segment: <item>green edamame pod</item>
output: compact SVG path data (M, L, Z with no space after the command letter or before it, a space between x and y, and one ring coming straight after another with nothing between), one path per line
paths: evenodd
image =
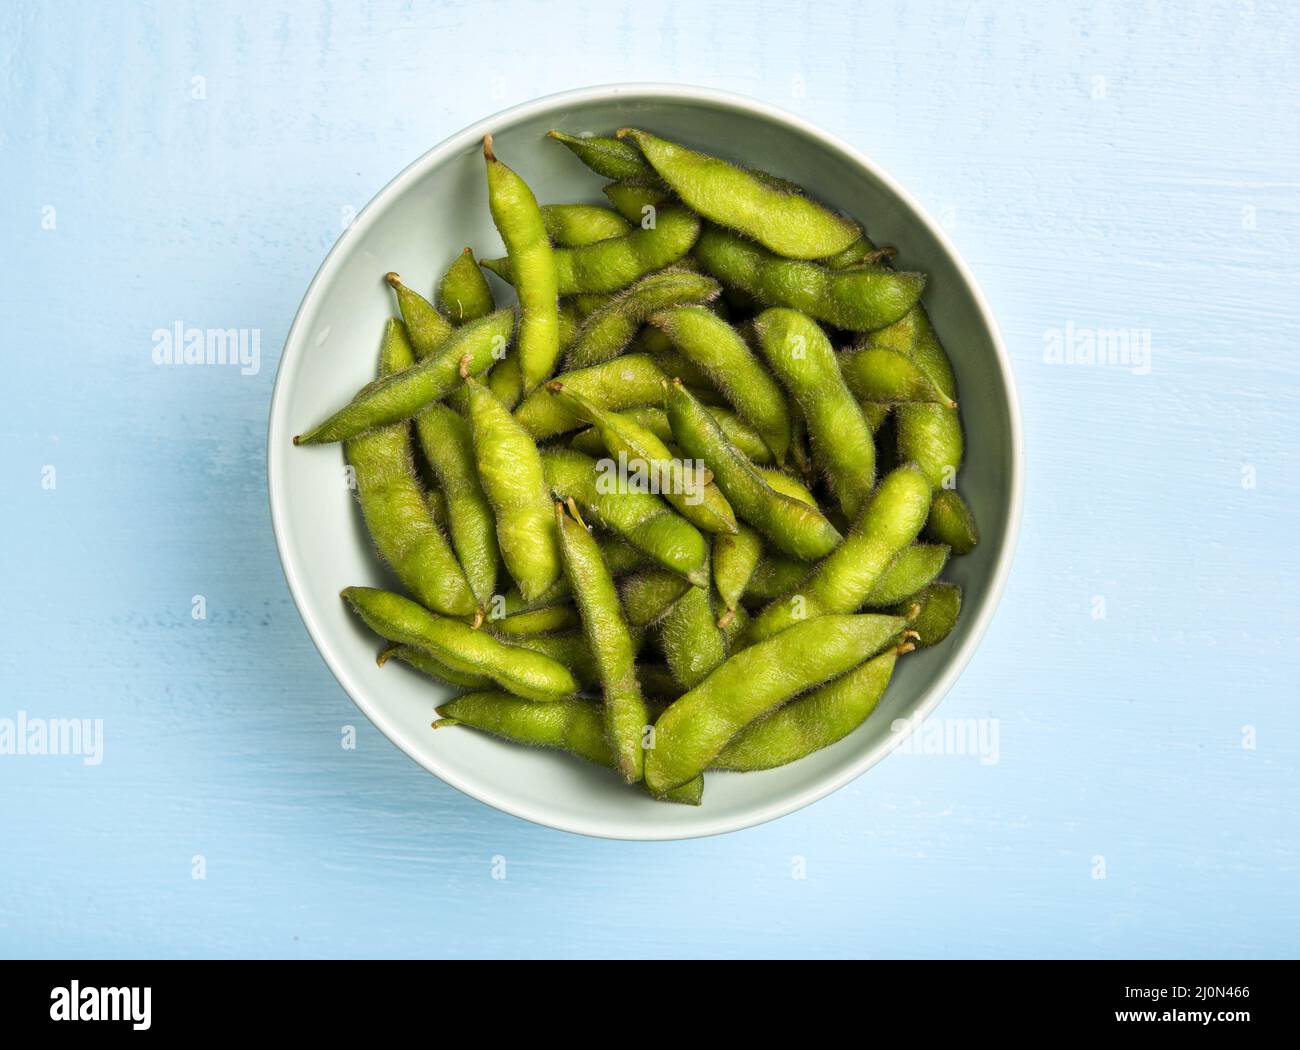
M908 464L886 475L843 543L819 563L792 593L771 603L749 626L744 639L751 644L781 632L803 619L851 612L860 607L900 551L914 540L926 521L931 495L928 481L918 469Z
M461 361L468 357L467 371L474 375L480 374L505 355L514 326L514 316L511 310L503 309L454 330L442 345L414 366L380 379L364 387L350 403L312 430L294 438L294 444L313 444L340 441L375 428L411 419L429 405L444 398L459 386Z
M656 625L688 591L697 589L680 574L662 569L650 568L633 573L619 583L620 600L628 623L634 627L644 628Z
M702 460L713 473L715 481L739 518L747 522L779 549L798 558L809 560L824 556L838 544L842 537L817 509L775 491L725 435L709 413L677 380L668 387L667 414L677 443L688 455Z
M909 642L882 653L841 677L785 705L741 730L726 746L712 763L711 768L739 771L754 771L774 768L788 764L843 739L864 722L877 706L891 678L899 655L914 648Z
M500 692L474 692L457 697L437 709L440 719L435 728L454 725L465 725L520 744L555 749L570 753L605 768L616 768L615 758L606 739L602 709L583 698L543 704L524 701ZM703 791L703 777L697 778L663 796L663 800L699 806Z
M871 590L862 604L863 608L878 608L891 606L921 591L936 579L948 560L950 549L947 545L916 543L904 548L895 558Z
M488 607L487 617L490 627L493 621L518 614L568 603L571 593L567 579L561 576L550 588L530 601L525 601L517 588L512 588L503 595L495 596ZM618 537L603 537L598 540L602 556L612 575L619 576L649 566L650 560L645 554Z
M431 518L441 528L445 530L449 527L449 515L445 495L438 489L434 488L427 491L425 495L425 502Z
M616 211L633 225L641 225L657 212L658 208L674 199L670 190L656 177L630 178L608 184L602 189Z
M896 614L908 618L907 627L919 636L916 640L917 647L927 647L937 644L946 638L956 624L962 605L962 590L958 585L940 581L900 604L893 610Z
M575 694L578 687L573 675L559 663L541 654L503 644L487 632L474 629L460 621L438 616L400 595L369 587L348 587L341 594L368 627L391 642L412 646L429 651L444 665L462 673L486 676L511 693L538 701L554 701Z
M841 375L834 350L819 325L801 313L783 307L767 309L754 321L754 330L763 355L797 403L808 430L814 463L825 472L840 506L850 518L856 517L875 482L875 444L870 426Z
M950 401L955 401L957 390L952 366L931 324L923 306L919 303L893 324L869 334L862 345L873 348L893 350L906 356L925 372L931 383Z
M548 383L548 389L583 419L593 424L600 434L608 455L620 459L619 467L633 474L626 480L643 479L648 490L657 492L688 521L707 532L733 533L738 529L734 514L723 495L698 465L684 462L673 454L655 434L624 417L600 408L581 396L567 391L560 380Z
M615 211L603 206L587 204L542 205L541 212L547 233L554 244L563 248L574 248L630 233L632 225Z
M710 220L740 231L779 255L796 259L819 259L847 249L863 233L857 223L799 194L778 189L770 182L725 161L687 148L640 130L624 128L618 131L618 139L631 138L654 170L691 209Z
M666 311L650 318L650 323L663 332L685 357L699 366L740 417L758 432L778 463L783 463L789 446L791 426L790 415L780 387L733 328L711 311L700 306L689 306Z
M963 458L964 440L957 411L937 404L925 403L909 403L895 407L897 452L900 460L914 462L923 470L936 491L951 487Z
M402 584L427 607L452 616L468 616L474 611L474 595L450 545L430 514L427 498L412 468L410 429L403 423L396 423L349 439L344 445L344 455L351 469L362 514L379 556L390 565ZM382 377L411 366L414 357L403 323L392 319L386 327L379 372Z
M634 783L642 779L644 756L642 742L648 721L648 714L636 674L634 645L622 613L618 593L596 542L583 525L568 515L560 503L555 503L555 511L566 575L579 610L585 636L593 656L602 686L606 732L620 772L626 782Z
M742 597L750 607L764 604L791 592L806 578L813 568L812 563L789 558L765 551L746 585Z
M707 587L691 587L669 610L659 624L659 640L666 661L675 679L685 688L692 689L727 658L727 642L723 631L718 625L719 616Z
M490 370L487 377L487 386L494 396L508 409L513 411L523 397L523 380L519 365L518 354L507 356Z
M560 296L590 292L616 292L632 284L645 275L675 263L690 251L700 233L700 219L691 212L680 207L670 206L658 211L653 226L637 228L627 235L572 249L558 249L554 252ZM481 264L514 284L514 266L508 259L486 260Z
M720 294L720 286L713 278L678 268L671 268L643 278L613 297L587 317L568 351L565 364L568 369L585 367L607 361L622 353L639 328L651 315L668 308L684 304L709 302Z
M758 434L733 412L720 406L705 406L730 441L747 457L758 466L772 462L771 452ZM624 410L618 414L651 432L667 445L674 441L665 410L660 407L646 406ZM569 446L576 450L597 457L605 453L605 444L596 428L589 428L573 436Z
M430 652L408 645L391 645L378 654L377 663L381 667L394 658L437 680L460 688L473 689L491 689L495 683L488 676L460 671L442 662Z
M815 263L784 259L740 237L710 225L701 232L693 251L702 268L728 286L737 288L764 305L793 308L817 320L852 331L868 331L884 327L899 319L917 303L925 284L924 274L893 271L883 267L865 266L833 270Z
M569 392L577 394L602 408L614 411L662 403L664 374L652 358L644 355L627 354L606 363L559 374L556 378ZM515 411L516 420L537 440L542 440L581 426L582 422L574 412L543 387L531 393Z
M570 669L583 689L600 689L601 681L591 648L580 627L580 621L575 620L578 630L509 639L510 643L548 656Z
M557 290L558 266L536 199L524 180L496 158L492 148L492 135L485 135L483 145L487 174L489 205L494 222L505 244L520 305L518 351L524 391L531 390L550 376L560 353Z
M978 544L978 534L972 512L964 500L955 490L943 489L935 493L927 525L927 535L951 548L953 554L962 555L969 553Z
M653 172L639 150L631 144L611 136L585 135L575 136L556 130L549 130L548 137L566 146L586 165L596 173L610 179L621 179L653 176Z
M520 639L571 630L580 626L577 611L566 602L501 616L487 621L487 629L513 643Z
M567 449L547 449L542 454L545 481L551 492L564 499L573 499L593 523L620 536L660 565L679 573L696 585L703 586L708 582L708 543L698 529L672 511L659 497L647 492L620 490L617 481L593 459Z
M658 795L688 781L705 770L737 732L788 699L848 671L887 644L906 624L901 617L862 614L843 616L825 616L797 624L781 634L735 653L698 685L669 706L655 724L654 747L646 752L645 779L652 794Z
M726 608L736 609L760 562L763 544L760 535L749 527L741 525L735 535L720 535L714 541L712 553L712 567L714 584Z
M812 507L818 508L818 502L810 490L799 479L784 471L777 468L760 466L756 468L758 473L767 483L775 491Z
M504 564L527 601L553 585L562 573L558 540L540 456L533 439L496 398L483 385L467 375L468 403L467 416L472 437L475 459L483 489L494 512L499 547Z
M846 351L839 356L840 367L846 383L855 397L862 401L886 403L911 402L934 402L949 408L957 408L956 403L934 383L922 368L903 354L888 349L863 346Z
M864 235L841 251L821 260L821 264L833 269L841 269L853 266L876 263L895 254L893 248L879 249Z
M385 279L395 291L400 312L407 329L416 360L422 360L443 343L451 335L452 325L428 301L402 283L398 274L391 272L385 275Z
M440 281L437 301L455 326L486 316L495 309L493 295L485 277L475 258L471 248L465 247L462 253L451 265Z
M495 591L500 562L500 557L492 509L479 479L469 427L460 415L445 404L435 404L416 417L416 430L421 446L445 496L452 544L480 608L484 608Z

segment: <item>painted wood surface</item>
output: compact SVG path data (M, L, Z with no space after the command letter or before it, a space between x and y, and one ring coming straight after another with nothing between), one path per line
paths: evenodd
M0 717L103 719L103 759L0 754L0 953L8 955L808 955L1113 956L1294 955L1300 906L1297 875L1297 568L1288 533L1297 511L1300 190L1299 13L1289 3L1121 4L658 2L443 4L43 4L19 0L0 8L0 306L3 316ZM530 826L467 799L410 763L362 719L318 658L288 596L273 546L265 495L264 422L279 349L304 288L347 218L411 158L476 118L543 93L620 79L690 82L744 92L799 113L865 149L942 220L985 288L1015 360L1028 433L1028 495L1018 562L993 629L939 714L998 727L996 755L896 755L837 795L767 827L693 844L639 845L586 840ZM258 370L155 366L153 332L177 325L260 330ZM1054 362L1067 329L1075 339L1120 329L1151 350L1148 367ZM357 726L356 750L339 746L342 726Z

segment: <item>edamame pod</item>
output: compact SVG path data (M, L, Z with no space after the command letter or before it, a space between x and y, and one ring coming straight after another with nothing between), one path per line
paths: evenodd
M633 573L619 583L620 600L628 623L634 627L650 627L658 623L687 592L696 588L680 574L663 569L650 568Z
M978 534L972 512L964 500L955 490L941 489L934 496L927 525L927 535L936 540L951 547L953 554L962 555L969 553L978 544Z
M878 608L891 606L921 591L936 579L948 560L950 549L947 545L916 543L903 548L871 590L862 604L863 608Z
M700 219L691 212L675 205L658 211L653 226L637 228L627 235L572 249L557 249L554 254L560 296L590 292L616 292L632 284L645 275L675 263L690 251L700 233ZM483 260L482 265L514 284L514 266L508 259Z
M825 616L796 624L787 631L733 654L701 683L670 705L655 723L654 747L646 752L645 779L652 794L658 795L688 781L705 770L740 730L790 698L846 672L888 643L907 623L902 617L865 615Z
M662 403L664 374L652 358L644 355L628 354L605 363L560 374L556 378L568 390L603 408L614 411ZM581 426L582 422L576 414L546 389L542 388L529 395L515 411L516 420L537 440L542 440Z
M493 296L487 281L470 248L466 246L462 253L451 265L440 281L437 301L455 326L489 315L495 307Z
M516 640L570 630L580 626L576 610L567 602L510 614L487 621L487 627L494 633L514 643Z
M682 354L700 368L734 408L739 416L760 434L777 463L783 463L789 446L791 429L790 415L780 387L733 328L711 311L698 305L665 311L650 318L650 323L665 333Z
M403 321L406 325L416 360L422 360L443 343L451 335L452 325L428 301L402 283L398 274L391 272L385 275L385 279L395 291Z
M692 587L673 605L662 619L659 626L659 639L667 664L675 679L686 689L693 688L726 659L728 646L724 632L718 625L719 616L707 587Z
M601 709L590 701L575 699L545 704L522 701L515 697L497 692L474 692L457 697L436 709L441 721L434 723L436 728L460 724L521 744L562 750L607 768L616 768L615 758L607 741ZM703 777L698 778L664 795L664 800L699 806L703 790Z
M480 608L484 608L495 591L500 561L500 555L492 509L478 476L472 440L468 425L456 411L444 404L435 404L416 417L416 430L421 446L447 500L447 510L452 544Z
M629 178L608 184L602 189L616 211L625 219L635 225L641 225L657 212L658 208L674 199L670 190L655 176L644 178Z
M474 596L450 545L431 515L426 496L412 467L410 430L403 422L351 438L344 445L344 455L351 469L363 518L380 557L389 564L403 585L427 607L452 616L468 616L474 611ZM390 319L386 328L379 369L381 377L411 366L414 357L402 322Z
M475 459L483 489L494 512L499 547L504 564L526 600L530 600L554 584L562 572L555 522L545 483L541 457L533 440L509 412L483 385L467 375L468 402L467 416L472 437Z
M840 534L817 509L775 491L725 435L709 413L677 380L668 387L667 413L677 444L689 455L702 460L713 473L715 481L739 518L747 522L779 549L797 558L811 560L828 554L841 540Z
M621 179L653 176L653 171L637 148L633 145L611 136L585 135L575 136L556 130L549 130L547 136L567 147L590 169L606 178Z
M596 542L583 525L565 513L562 504L556 502L555 511L566 575L581 617L583 629L601 681L606 731L618 769L627 783L641 781L644 761L642 742L649 718L636 674L635 649L621 609L618 593Z
M720 286L713 278L687 270L671 268L643 278L615 296L587 317L568 351L565 364L568 369L585 367L607 361L622 353L641 325L654 314L668 308L685 304L709 302L720 294Z
M396 658L399 662L404 663L439 681L461 688L472 689L491 689L495 684L489 676L459 671L442 662L430 652L408 645L390 645L377 656L377 663L381 668L391 659Z
M617 134L619 139L631 138L654 170L689 207L705 218L737 230L780 255L795 259L818 259L842 251L855 242L863 233L857 223L797 193L784 191L740 167L636 129L623 128Z
M555 245L564 248L578 247L630 233L632 225L615 211L607 207L588 204L563 204L559 205L546 205L541 208L542 218L549 237Z
M712 763L711 768L739 771L755 771L783 766L824 748L846 737L869 717L878 704L891 678L898 656L913 649L912 643L905 643L864 662L847 674L785 705L741 730L726 746Z
M599 431L608 456L617 458L627 485L642 479L648 491L657 492L688 521L707 532L734 533L738 527L729 504L701 466L680 460L650 431L619 415L600 408L581 396L567 391L560 380L549 383L547 388Z
M743 640L751 644L783 631L801 620L854 611L860 607L900 551L914 540L924 524L929 510L931 494L928 482L918 469L908 464L890 473L882 481L844 542L825 558L792 593L771 603L750 625Z
M559 663L541 654L503 644L486 631L476 630L460 621L434 615L421 606L399 595L370 587L348 587L341 594L367 626L384 638L400 645L410 645L429 651L444 665L462 673L482 675L491 679L504 689L531 700L554 701L576 694L578 687L573 675Z
M790 592L807 577L813 567L812 563L789 558L765 551L746 586L742 598L751 607L762 605Z
M584 513L594 524L616 533L660 565L679 573L698 586L706 586L708 579L708 543L698 529L672 511L659 497L647 492L619 490L618 480L599 468L597 461L568 449L547 449L541 454L546 484L552 493L564 499L574 499Z
M912 402L934 402L949 408L957 408L956 403L935 384L921 367L901 353L888 349L865 346L849 350L839 355L839 362L846 384L856 398L862 401L885 403Z
M714 584L726 608L733 609L738 607L745 590L760 562L763 544L760 535L748 526L741 525L735 535L722 535L715 538L712 553L712 567Z
M512 411L523 398L523 381L519 366L518 354L507 356L490 370L487 377L488 388L506 408Z
M866 266L832 270L815 263L784 259L740 237L710 225L700 235L693 251L702 268L728 286L737 288L766 306L791 307L817 320L852 331L868 331L881 328L899 319L917 303L926 282L923 273L896 272L883 267Z
M962 605L962 590L958 585L941 581L932 585L894 608L894 613L908 618L907 627L919 636L916 641L917 647L927 647L937 644L946 638L956 624Z
M494 222L505 244L520 308L518 351L524 390L528 392L551 375L560 351L557 295L558 265L535 197L523 179L496 158L492 148L492 135L485 135L483 145L487 176L489 204Z
M503 309L456 329L437 350L412 367L375 381L362 389L350 403L312 430L294 438L294 444L313 444L340 441L374 428L411 419L429 405L445 397L459 386L461 361L468 358L467 369L470 374L479 375L505 354L515 324L512 310Z
M964 450L964 440L957 411L937 404L925 403L908 403L896 407L896 434L897 452L900 460L914 462L923 470L936 491L948 488L953 484L961 464Z
M815 464L825 472L840 506L850 518L856 517L875 482L875 445L871 429L841 374L834 350L819 325L801 313L784 307L767 309L754 321L754 330L763 355L797 402L808 431Z

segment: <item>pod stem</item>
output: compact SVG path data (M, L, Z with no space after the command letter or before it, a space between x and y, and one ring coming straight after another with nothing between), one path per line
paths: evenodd
M458 370L460 375L463 380L468 380L470 375L469 370L469 366L471 358L469 354L465 354L460 360Z
M736 612L735 608L728 608L717 622L718 629L726 629L734 619Z
M494 163L498 161L493 149L493 137L491 133L486 133L483 138L483 152L485 159L490 163Z
M453 718L440 718L431 723L431 729L439 729L462 724L461 720Z

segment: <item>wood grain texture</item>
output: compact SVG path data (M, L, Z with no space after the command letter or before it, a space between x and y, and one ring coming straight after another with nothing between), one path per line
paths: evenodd
M569 18L523 0L476 4L233 3L58 6L18 0L0 9L0 222L4 251L3 511L0 716L103 718L106 751L99 767L71 757L0 756L0 953L8 955L601 955L1058 956L1293 955L1300 909L1296 820L1300 590L1287 529L1298 508L1300 113L1295 104L1300 15L1285 2L1077 5L621 2L575 4ZM715 840L665 845L612 844L553 833L491 811L419 770L367 724L326 671L292 606L275 557L264 490L265 417L279 350L305 286L348 215L424 149L487 112L578 84L640 79L691 82L748 93L805 116L866 150L943 221L988 294L1016 364L1026 423L1029 489L1017 567L992 629L940 716L998 720L999 757L896 755L836 796L774 824ZM152 332L176 324L261 330L261 370L154 365ZM1046 362L1053 329L1149 332L1150 371ZM340 748L342 726L356 725L357 749ZM207 620L191 618L192 596L206 597Z

